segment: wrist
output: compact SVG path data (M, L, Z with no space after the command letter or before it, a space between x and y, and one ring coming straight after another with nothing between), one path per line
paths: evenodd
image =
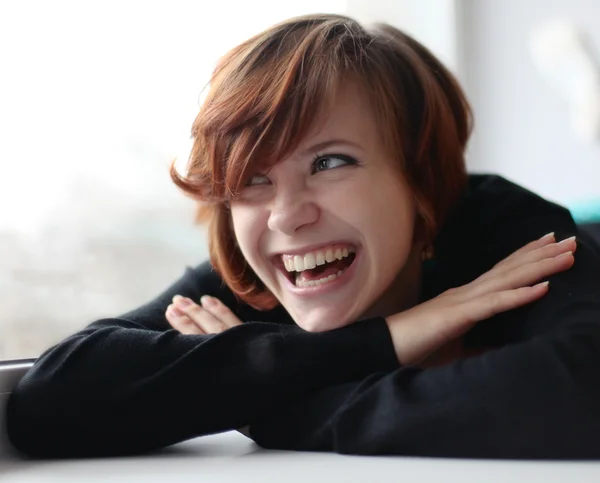
M409 310L391 315L385 318L391 337L398 362L404 366L415 366L431 352L427 350L427 339L423 336L426 328L423 322L418 320L413 310Z
M389 331L396 356L398 362L402 365L406 365L406 348L403 348L403 338L401 325L402 319L402 313L399 313L384 317Z

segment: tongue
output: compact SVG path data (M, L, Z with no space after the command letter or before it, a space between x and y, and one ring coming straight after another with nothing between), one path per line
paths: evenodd
M317 267L313 269L305 270L298 274L295 281L307 281L316 280L327 277L332 274L336 274L350 265L353 257L347 257L340 260L336 260Z

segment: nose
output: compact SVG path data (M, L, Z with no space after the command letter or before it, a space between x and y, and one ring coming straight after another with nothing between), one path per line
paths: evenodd
M299 190L293 191L289 190L284 192L280 191L275 197L269 217L268 222L268 228L273 231L277 231L290 236L295 234L304 227L312 225L318 220L319 214L319 209L317 205L307 194L304 190Z

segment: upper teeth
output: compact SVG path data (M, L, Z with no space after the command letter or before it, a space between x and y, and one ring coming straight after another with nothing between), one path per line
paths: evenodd
M300 272L306 270L315 268L317 266L347 257L356 250L351 247L346 247L342 248L330 248L307 253L303 255L298 255L284 259L283 261L285 267L288 272Z

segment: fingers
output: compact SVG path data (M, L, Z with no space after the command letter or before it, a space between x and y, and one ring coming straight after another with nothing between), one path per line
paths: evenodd
M543 239L538 240L527 245L481 276L469 285L467 291L462 291L461 295L469 299L475 296L479 296L489 292L517 288L535 283L549 276L571 268L574 262L573 253L577 247L576 237L571 237L558 243L542 243Z
M193 320L180 310L173 304L172 304L167 307L165 316L170 325L176 330L183 334L204 334L205 332Z
M166 314L166 318L173 327L183 333L190 334L211 334L218 333L242 323L228 307L215 297L207 296L206 295L201 298L201 305L197 304L190 299L176 294L173 298L173 304L168 307Z
M537 261L549 258L552 258L569 251L574 252L576 251L577 247L576 237L574 236L555 243L553 243L527 253L520 258L524 263Z
M221 322L221 324L227 329L242 324L238 317L224 304L217 298L206 295L201 298L201 303L203 308Z
M551 243L523 252L510 260L506 259L505 262L496 266L494 271L498 273L503 273L507 270L519 265L531 262L535 262L558 256L569 251L574 252L576 251L577 247L576 237L573 236L557 243ZM516 251L514 255L517 255Z
M576 237L573 236L556 243L550 243L538 248L522 253L506 263L504 266L510 266L512 265L538 261L547 258L555 257L563 253L570 251L574 252L577 248L577 244Z
M463 321L468 321L468 325L472 325L479 321L487 319L497 314L523 306L533 302L544 296L548 291L549 282L543 282L530 287L521 287L516 289L497 292L492 292L480 297L473 299L468 302L461 304L459 319Z
M469 285L467 290L461 293L461 298L465 301L497 292L517 289L523 287L528 287L557 273L567 270L573 266L574 262L573 252L569 251L557 256L523 264L514 267L499 274L492 274L484 279L478 280Z
M555 242L555 235L553 231L544 236L527 244L514 252L506 258L498 263L495 267L501 266L506 264L512 260L519 257L524 254L543 247Z
M551 258L547 258L536 262L531 262L515 268L510 273L506 275L502 281L502 285L504 289L513 289L527 285L530 285L557 273L564 271L572 267L574 263L574 256L572 250Z
M219 333L226 329L223 323L212 314L199 305L195 303L190 299L176 294L173 298L173 302L178 309L186 315L206 334Z

